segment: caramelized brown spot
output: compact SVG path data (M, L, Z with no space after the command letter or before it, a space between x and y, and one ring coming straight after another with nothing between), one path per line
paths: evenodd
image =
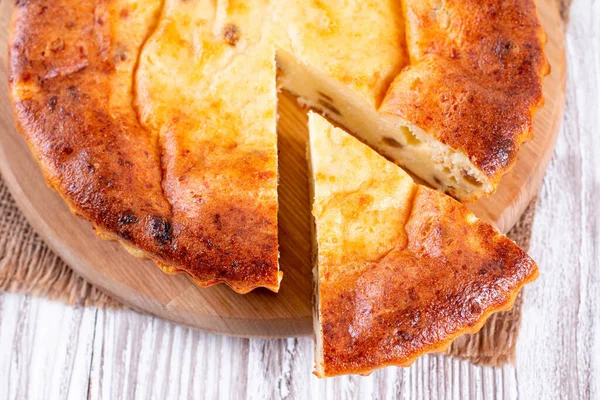
M57 101L57 96L53 96L49 98L48 102L48 106L51 111L53 111L56 109Z
M416 301L420 298L419 297L415 289L416 288L410 288L408 292L408 297L409 295L410 300L415 301Z
M124 61L128 59L128 52L126 47L122 46L118 48L117 48L115 52L114 61L116 62L120 61Z
M79 95L77 86L73 85L71 87L70 85L67 89L70 95L75 98Z
M223 36L225 40L228 44L233 46L236 45L240 38L240 32L238 27L234 24L227 24L223 29Z
M139 222L138 221L138 219L133 212L134 211L127 211L127 212L120 216L118 220L119 225L120 224L127 225L131 224Z
M50 50L55 53L61 51L65 49L64 40L60 37L51 42L50 45Z
M217 230L222 230L223 226L222 225L221 218L220 214L215 214L214 217L214 222L217 228Z
M171 225L168 221L161 217L157 216L153 217L150 224L152 237L161 245L164 245L170 242L171 238Z
M481 305L480 305L477 303L473 303L471 306L471 312L474 314L479 314L483 311Z
M134 165L130 162L130 161L119 158L117 161L118 165L123 166L130 168Z

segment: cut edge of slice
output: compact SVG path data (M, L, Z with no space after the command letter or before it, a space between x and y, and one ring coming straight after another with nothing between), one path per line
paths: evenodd
M435 188L465 202L472 201L495 192L495 182L473 164L466 153L441 142L415 124L383 110L352 92L348 87L309 65L303 63L284 50L276 49L278 67L281 72L278 77L282 88L297 97L299 104L313 108L337 123L374 149L396 162Z
M315 359L315 374L320 377L324 372L323 364L322 339L322 330L320 325L319 288L318 259L318 249L316 233L316 223L312 209L312 205L314 202L314 183L311 144L312 146L312 136L310 133L317 129L316 125L324 119L311 111L308 113L309 121L309 138L306 150L306 155L308 166L309 188L309 199L311 206L311 221L310 228L312 247L312 254L311 258L313 282L313 303L312 307L313 313L313 330L315 337L315 345L314 349Z

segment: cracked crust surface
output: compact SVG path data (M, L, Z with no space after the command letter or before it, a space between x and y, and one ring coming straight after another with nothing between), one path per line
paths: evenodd
M408 366L418 357L428 352L444 350L460 334L476 332L492 313L510 308L522 286L537 277L537 265L520 248L490 225L477 219L464 205L441 193L414 183L407 173L352 137L315 114L310 114L310 148L315 192L313 210L316 228L318 276L318 318L317 347L316 374L321 377L352 373L367 374L375 369L391 365Z
M161 127L143 126L149 115L139 120L134 107L134 76L142 46L155 29L163 5L158 1L75 2L66 0L51 2L31 0L17 3L13 16L10 46L10 87L17 124L42 168L48 184L59 192L74 212L90 221L102 236L116 239L135 249L134 253L152 257L167 272L187 272L198 284L206 286L223 282L242 294L260 286L277 292L279 285L277 238L276 159L276 135L266 131L264 140L236 146L236 136L227 141L202 141L188 135L201 116L190 116L188 110L178 108ZM257 85L257 90L275 98L274 82L272 91ZM223 38L223 42L232 40L229 32ZM275 129L275 112L270 115ZM153 114L158 119L165 115L157 112Z

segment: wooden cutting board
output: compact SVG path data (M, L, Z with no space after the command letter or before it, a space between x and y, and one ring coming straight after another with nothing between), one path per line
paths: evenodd
M284 273L280 292L275 294L265 290L256 290L246 295L236 294L223 285L202 289L197 287L185 275L165 276L151 261L134 258L117 243L100 240L92 231L89 223L72 215L61 197L47 187L38 166L31 156L24 140L15 130L7 90L7 41L12 1L0 0L0 130L0 169L19 206L36 231L77 273L131 307L173 321L211 332L238 336L279 337L306 335L312 332L311 301L312 288L311 273L310 207L305 149L307 137L307 111L298 107L294 98L288 95L280 96L279 111L280 189L280 237L281 267ZM529 202L537 193L547 165L551 157L562 120L565 100L565 60L563 27L555 0L539 0L540 14L548 36L547 53L553 72L544 80L545 106L535 116L535 138L524 146L512 171L504 177L497 192L493 196L468 205L476 215L493 223L506 232L518 219Z

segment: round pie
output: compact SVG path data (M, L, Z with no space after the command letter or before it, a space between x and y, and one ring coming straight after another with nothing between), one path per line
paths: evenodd
M282 275L278 267L277 214L277 91L280 87L299 96L299 100L329 116L373 147L435 187L465 202L493 192L503 174L512 167L522 143L532 136L532 115L542 104L542 78L550 71L543 52L545 36L539 24L535 0L405 0L401 2L388 0L244 0L109 0L105 1L27 0L15 3L10 44L10 90L16 120L48 182L68 203L73 212L90 221L100 236L121 241L131 253L152 258L166 273L186 272L201 286L223 282L241 294L261 286L277 292Z

